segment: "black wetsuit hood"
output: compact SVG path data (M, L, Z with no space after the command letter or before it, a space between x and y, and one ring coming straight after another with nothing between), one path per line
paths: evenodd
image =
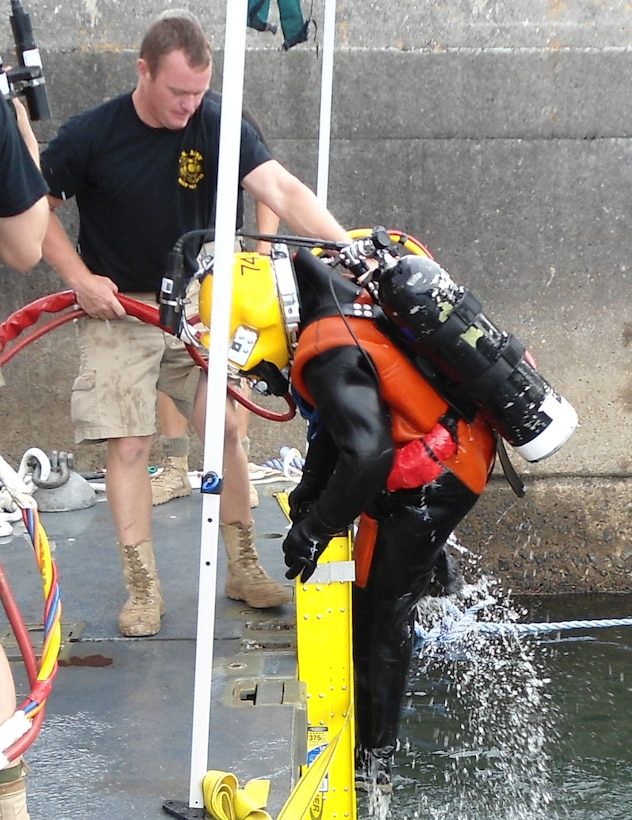
M363 291L361 287L349 279L344 278L327 264L304 248L299 248L294 260L294 267L300 299L301 329L315 320L340 313L340 307L347 308L355 302Z

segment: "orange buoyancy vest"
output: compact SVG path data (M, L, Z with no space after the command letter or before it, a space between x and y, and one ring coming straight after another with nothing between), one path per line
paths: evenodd
M346 319L360 344L370 356L379 375L382 399L387 406L391 417L392 436L398 449L429 434L450 407L391 340L376 327L373 321L361 318L330 316L314 321L301 332L293 363L291 376L294 386L305 399L317 407L303 378L303 369L307 363L320 354L337 347L356 346L356 341L345 324ZM432 457L456 475L470 490L480 495L485 487L494 461L495 449L495 434L478 414L471 424L460 418L457 427L457 445L455 453L443 459L435 452Z

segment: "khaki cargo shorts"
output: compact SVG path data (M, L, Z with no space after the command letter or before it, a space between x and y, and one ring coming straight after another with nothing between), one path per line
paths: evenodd
M109 438L153 435L156 430L156 390L160 389L172 398L183 415L190 418L200 371L180 340L156 327L131 317L122 320L104 321L84 318L76 322L80 353L80 369L72 387L71 411L76 443L99 442ZM154 294L130 294L137 300L156 305Z

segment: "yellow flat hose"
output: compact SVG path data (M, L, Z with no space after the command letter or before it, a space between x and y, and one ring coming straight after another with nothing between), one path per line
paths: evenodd
M239 788L238 779L232 773L216 770L209 770L203 778L202 787L205 809L214 820L274 820L265 809L269 792L269 780L250 780L243 788ZM276 820L297 820L305 815L314 800L337 749L340 738L345 731L353 712L351 707L342 729L319 755L301 778L288 798Z
M240 788L236 777L232 773L215 770L210 770L205 775L202 782L203 799L206 810L214 820L273 820L265 808L267 803L269 791L269 780L249 780L244 787Z

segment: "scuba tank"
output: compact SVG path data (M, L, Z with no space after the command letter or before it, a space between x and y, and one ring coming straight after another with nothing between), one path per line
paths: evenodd
M525 347L516 337L498 329L483 312L482 305L471 292L455 283L446 271L432 259L415 255L400 257L394 264L373 272L369 288L375 300L396 329L396 336L412 354L420 371L453 406L467 417L478 410L491 426L528 462L537 462L551 455L563 446L575 429L578 421L576 411L544 378L525 357Z

